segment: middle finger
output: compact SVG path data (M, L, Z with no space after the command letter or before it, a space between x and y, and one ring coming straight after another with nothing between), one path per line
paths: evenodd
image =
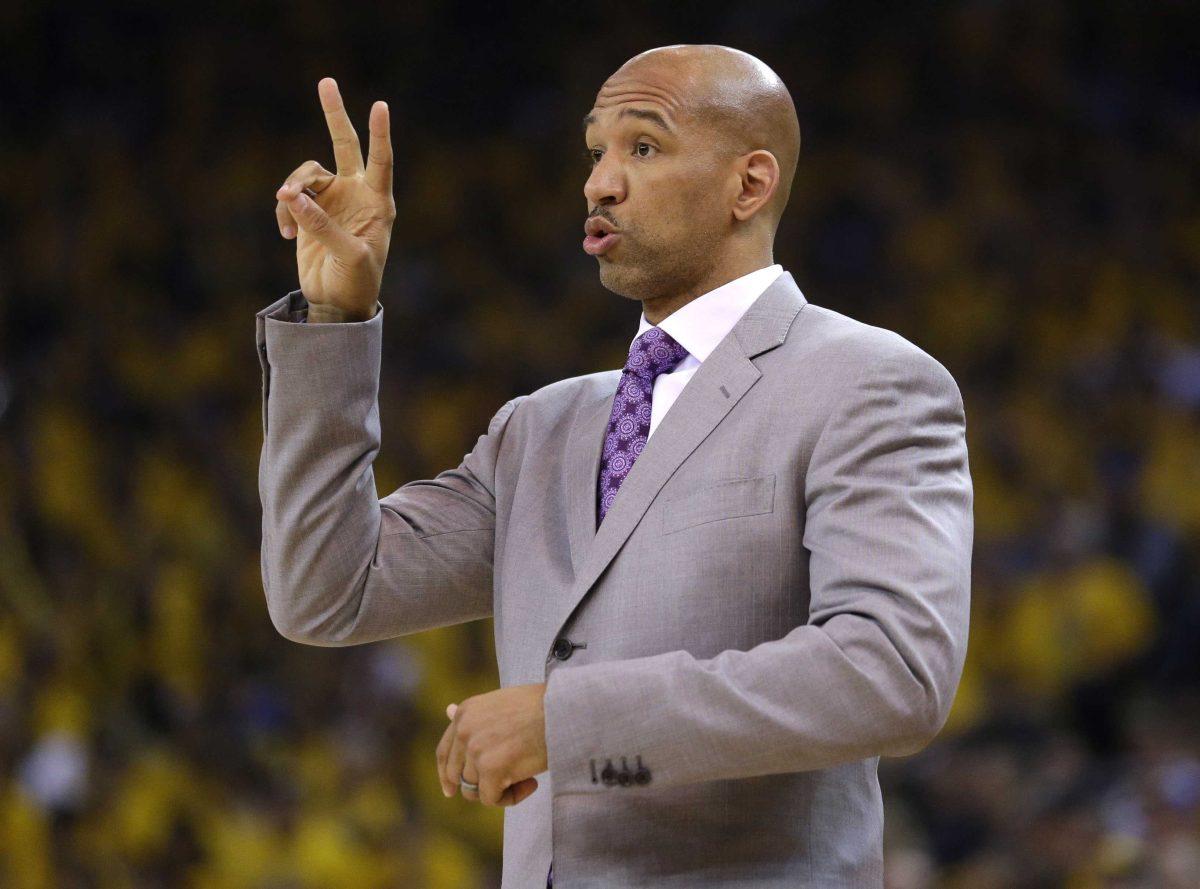
M446 779L459 789L465 799L476 799L474 795L468 796L472 792L462 788L460 783L466 763L466 745L460 734L456 732L450 743L446 766ZM472 783L478 783L478 781L468 777L466 779Z

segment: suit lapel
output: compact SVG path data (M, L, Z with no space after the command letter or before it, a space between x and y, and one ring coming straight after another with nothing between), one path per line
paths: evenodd
M567 595L550 605L555 636L634 530L666 481L723 419L762 375L751 359L783 342L791 325L806 302L789 272L783 272L756 300L692 376L658 426L631 469L597 532L596 490L601 450L620 374L614 374L611 393L583 405L577 413L568 436L566 462L568 529L576 581Z
M567 519L572 562L576 576L595 537L597 529L597 482L604 438L621 374L615 371L608 394L584 403L577 412L569 433L564 461L567 484Z

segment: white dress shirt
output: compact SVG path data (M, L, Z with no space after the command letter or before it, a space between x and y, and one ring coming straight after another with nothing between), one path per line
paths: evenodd
M689 353L672 372L660 374L655 381L652 394L652 410L649 432L651 436L661 420L700 365L731 330L744 313L783 270L781 264L774 264L737 278L701 295L670 314L658 326L683 346ZM653 326L647 320L643 311L635 340Z

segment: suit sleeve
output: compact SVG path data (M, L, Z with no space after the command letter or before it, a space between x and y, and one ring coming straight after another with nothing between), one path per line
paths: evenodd
M957 386L945 367L913 347L871 363L839 398L814 447L806 477L804 545L809 554L810 610L808 622L779 639L701 660L684 651L554 670L549 676L545 701L548 759L554 793L609 792L612 788L592 780L591 763L640 757L654 787L818 769L881 755L907 755L924 747L945 724L960 677L966 653L973 535L973 488L969 473L963 403Z
M301 324L307 304L298 290L258 313L258 345L263 374L263 443L258 480L262 511L261 571L269 615L278 632L292 641L327 647L359 644L491 616L495 515L495 467L505 429L520 397L503 404L460 465L427 480L411 481L379 500L372 468L381 440L378 398L384 308L367 321L317 325Z

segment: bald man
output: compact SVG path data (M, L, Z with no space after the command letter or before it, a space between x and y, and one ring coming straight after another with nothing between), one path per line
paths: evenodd
M879 757L911 754L929 744L948 716L966 653L973 521L964 411L958 387L942 364L899 335L810 303L773 257L773 240L795 173L801 134L788 90L767 64L737 49L708 46L663 46L632 58L604 82L582 124L591 158L583 250L595 259L604 288L642 304L625 367L565 379L505 402L458 466L377 499L372 464L380 446L378 395L384 310L377 298L394 212L388 107L372 106L367 163L332 78L317 85L338 162L333 174L312 160L295 169L275 195L280 234L296 239L300 287L258 313L257 335L263 372L263 580L270 617L285 638L320 647L359 644L492 616L501 688L451 703L434 758L444 795L505 809L502 887L870 887L884 884Z

